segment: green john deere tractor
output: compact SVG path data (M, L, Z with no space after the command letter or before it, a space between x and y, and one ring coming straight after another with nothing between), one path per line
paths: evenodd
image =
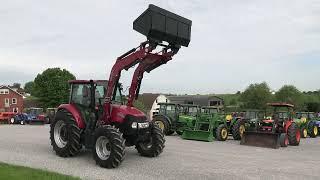
M166 135L171 135L175 132L180 135L182 134L183 130L194 125L195 121L195 117L198 111L198 106L194 105L185 104L163 103L159 103L157 104L161 107L159 109L159 113L153 116L153 122L159 126L165 134Z
M226 116L222 113L220 113L220 109L215 107L202 107L200 112L197 115L195 119L195 123L193 127L191 128L187 128L183 131L182 138L184 139L195 140L206 141L211 142L215 138L220 141L224 141L227 140L229 132L228 123L227 125Z
M308 135L313 138L317 137L318 135L318 127L317 122L315 119L315 113L313 112L298 112L294 115L296 116L294 119L294 120L299 127L300 128L301 136L302 138L306 138Z
M260 119L264 117L265 115L265 111L264 111L252 109L250 110L246 110L242 112L236 114L232 119L229 125L232 132L231 133L235 141L236 140L241 140L242 136L246 129L251 129L256 126L256 122L260 117Z

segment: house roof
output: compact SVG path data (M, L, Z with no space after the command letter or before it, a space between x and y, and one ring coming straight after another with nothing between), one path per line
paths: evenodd
M21 96L23 97L24 96L20 93L14 90L8 86L4 85L0 85L0 89L6 88Z
M196 104L199 105L204 106L208 105L208 101L210 100L214 100L225 101L221 98L216 96L208 95L180 95L178 96L167 96L167 97L170 101L171 102L175 103L184 104L188 102L188 101L192 101Z
M138 100L144 104L146 110L147 109L151 109L153 104L156 99L160 94L146 93L142 93L144 94L139 95Z

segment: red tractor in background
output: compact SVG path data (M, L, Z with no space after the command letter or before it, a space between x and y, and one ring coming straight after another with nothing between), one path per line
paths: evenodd
M50 135L51 143L56 154L62 157L74 156L81 150L83 146L87 149L92 149L94 159L99 166L107 168L114 168L120 165L124 158L125 152L125 146L135 146L140 155L148 157L154 157L159 155L163 150L165 141L164 136L160 128L149 120L143 112L133 107L134 100L138 98L140 87L144 72L149 72L163 64L167 63L177 53L181 46L188 46L190 39L192 22L187 19L153 5L149 5L149 8L134 21L133 29L147 36L148 40L142 43L138 47L131 50L117 58L116 62L112 68L107 85L102 82L106 81L82 80L78 80L70 81L71 89L69 104L63 104L59 106L55 118L50 126ZM134 73L129 91L128 101L126 105L123 104L121 90L123 89L119 83L122 69L126 70L137 65ZM161 51L155 52L158 46L162 47ZM168 43L161 43L164 41Z
M294 114L293 109L294 106L292 104L284 103L268 103L267 106L270 107L272 112L267 112L267 114L270 113L270 117L267 116L262 119L256 119L258 120L247 122L250 123L246 125L246 130L243 135L241 141L241 145L247 145L273 148L286 147L289 145L298 146L300 142L301 135L300 134L300 129L296 123L294 122L293 115Z

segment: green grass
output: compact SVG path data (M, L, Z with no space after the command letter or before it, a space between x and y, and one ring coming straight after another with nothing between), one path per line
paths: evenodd
M36 169L20 166L11 165L3 163L0 163L0 180L80 180L80 178L64 175L56 173L43 170Z

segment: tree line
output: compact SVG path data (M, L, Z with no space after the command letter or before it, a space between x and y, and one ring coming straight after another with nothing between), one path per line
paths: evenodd
M266 82L261 83L257 83L249 85L243 92L237 92L238 96L230 99L226 104L230 106L236 105L242 109L265 109L268 102L284 102L289 103L295 105L295 109L301 111L320 112L320 90L314 91L302 92L293 85L283 85L277 92L272 91Z
M266 82L250 84L243 92L238 91L236 94L231 94L222 96L225 100L225 105L236 107L242 109L265 109L268 102L285 102L293 104L297 110L302 111L320 112L320 90L314 91L302 92L293 85L285 85L275 92L274 93ZM55 68L49 68L36 76L34 80L26 83L24 87L25 92L31 94L32 97L37 99L43 107L56 107L61 104L68 102L70 86L67 81L77 79L72 73L65 69ZM142 109L144 108L143 102L139 101L134 104ZM15 85L20 87L19 83Z

